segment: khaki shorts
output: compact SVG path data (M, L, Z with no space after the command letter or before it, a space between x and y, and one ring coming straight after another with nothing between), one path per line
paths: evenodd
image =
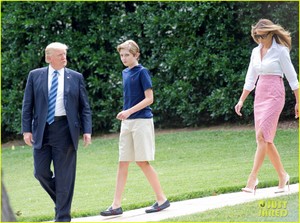
M119 141L119 161L150 161L154 160L155 152L155 143L154 128L153 119L151 118L149 119L130 119L122 121L121 125L121 129Z

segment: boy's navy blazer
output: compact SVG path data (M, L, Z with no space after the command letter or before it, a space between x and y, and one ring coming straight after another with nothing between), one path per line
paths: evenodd
M33 70L29 73L23 99L22 116L22 132L32 132L34 141L33 144L34 149L39 149L42 147L42 143L48 110L48 67L44 67ZM92 127L91 112L85 87L83 75L77 72L67 68L64 68L64 104L70 132L74 147L76 150L78 147L78 143L80 132L80 126L82 128L83 133L92 133Z

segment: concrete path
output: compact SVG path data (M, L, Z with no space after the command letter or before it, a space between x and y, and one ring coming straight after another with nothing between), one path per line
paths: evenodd
M122 215L110 217L95 216L79 218L72 219L72 222L141 222L160 221L165 219L179 216L188 215L226 206L232 206L238 204L259 200L281 196L299 192L299 184L290 185L290 191L278 194L274 193L276 187L257 189L255 196L253 194L242 192L231 193L214 196L181 201L176 202L172 202L170 207L160 212L148 214L145 213L145 208L138 209L124 212Z

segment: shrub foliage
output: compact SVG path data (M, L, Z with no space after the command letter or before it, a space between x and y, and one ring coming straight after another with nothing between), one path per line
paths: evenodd
M155 102L152 106L157 126L163 128L207 125L219 122L250 122L253 118L253 92L245 104L243 120L236 116L233 109L242 90L252 48L256 46L250 35L251 26L261 18L267 18L289 30L292 34L293 46L291 57L296 70L298 70L298 2L135 2L106 2L2 2L2 86L2 139L18 134L20 130L22 99L28 73L32 69L47 65L44 61L44 49L50 42L59 41L69 45L68 55L69 67L83 73L85 79L93 114L93 132L106 131L117 131L120 123L114 118L122 108L122 85L121 72L124 68L115 49L118 44L128 39L133 39L141 46L141 63L150 70L153 76ZM286 107L282 115L283 120L292 117L294 97L286 81L287 93Z

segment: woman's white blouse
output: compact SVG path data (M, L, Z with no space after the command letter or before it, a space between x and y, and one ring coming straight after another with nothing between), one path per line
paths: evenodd
M260 51L262 47L261 44L253 49L250 62L247 73L244 86L244 90L252 91L255 87L256 82L259 75L277 75L283 77L284 75L287 79L292 90L295 90L299 88L298 83L297 74L294 68L290 58L289 49L282 45L277 43L273 37L273 42L271 48L267 52L261 61L261 55Z

